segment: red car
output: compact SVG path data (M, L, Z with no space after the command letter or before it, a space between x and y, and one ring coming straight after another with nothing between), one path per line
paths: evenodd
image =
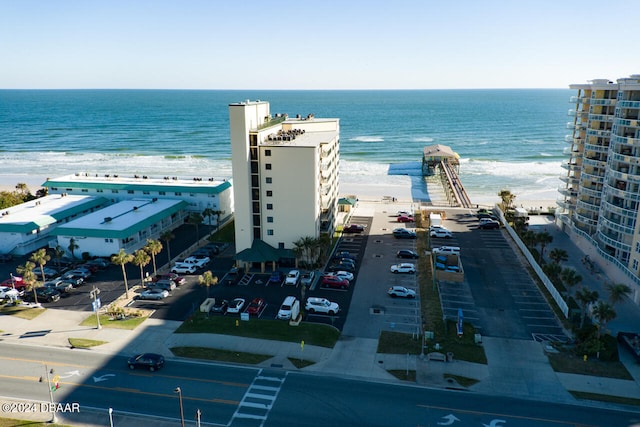
M414 218L411 216L402 215L397 217L397 222L407 223L410 222L414 222Z
M18 291L23 291L26 289L26 285L23 281L22 277L18 276L13 276L13 279L10 278L0 283L0 286L5 286L11 288L15 287Z
M345 226L342 231L344 233L360 233L364 232L365 226L360 224L352 224Z
M325 288L336 288L346 290L349 286L349 281L345 279L342 279L336 276L332 275L326 275L322 277L321 286Z
M169 273L165 274L162 274L158 275L153 278L153 282L156 282L162 280L171 280L177 285L175 286L179 286L185 283L185 281L184 277L182 277L174 273Z
M257 315L261 312L264 307L265 303L264 299L262 298L257 297L252 300L248 306L246 310L246 312L250 315Z

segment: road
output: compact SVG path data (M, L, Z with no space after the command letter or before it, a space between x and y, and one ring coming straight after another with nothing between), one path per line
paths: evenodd
M23 347L4 344L0 360L0 395L34 403L37 410L43 408L40 403L49 401L45 367L55 370L49 377L59 381L60 388L53 393L55 403L65 403L70 410L75 403L80 410L57 414L60 422L108 425L108 408L113 407L114 425L177 425L180 418L179 396L174 392L177 386L181 388L185 420L192 425L197 410L201 411L202 425L255 426L405 426L450 425L454 426L521 427L630 426L640 421L639 413L481 395L458 391L421 388L410 385L369 382L300 373L187 361L171 361L161 370L155 373L128 370L125 358L102 355L87 351L32 348L27 357Z

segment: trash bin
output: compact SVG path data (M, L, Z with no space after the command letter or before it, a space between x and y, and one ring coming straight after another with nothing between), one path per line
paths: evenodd
M446 361L449 362L453 362L453 358L454 354L451 352L447 352L446 355Z

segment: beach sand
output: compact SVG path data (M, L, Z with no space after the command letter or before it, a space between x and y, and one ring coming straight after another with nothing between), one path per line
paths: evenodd
M393 176L388 179L382 178L367 181L352 179L345 177L340 177L340 197L353 196L364 201L383 201L383 198L394 198L398 201L414 203L422 201L427 201L437 206L446 206L447 202L443 189L439 183L428 183L426 187L421 177L403 176ZM544 191L537 191L533 190L525 194L516 194L514 205L528 209L546 209L550 207L556 207L557 192L552 190ZM14 191L17 183L25 183L33 195L47 181L47 176L31 175L24 175L0 175L0 191ZM481 207L491 207L501 201L496 192L496 196L469 194L471 201Z

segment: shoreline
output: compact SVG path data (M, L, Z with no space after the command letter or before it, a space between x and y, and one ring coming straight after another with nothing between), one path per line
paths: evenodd
M394 197L399 202L411 203L430 202L435 206L446 205L445 198L442 188L437 184L423 182L416 177L408 176L386 175L390 178L381 177L377 180L372 180L365 182L341 176L339 198L353 195L360 200L373 202L378 201L382 202L384 197ZM556 207L557 191L553 190L532 190L524 194L516 194L515 205L529 210L534 209L546 209L550 207ZM36 175L11 175L0 175L0 191L15 191L15 186L19 183L25 183L32 194L41 188L47 177ZM473 203L483 207L490 207L501 201L496 191L495 195L469 193L469 197Z

